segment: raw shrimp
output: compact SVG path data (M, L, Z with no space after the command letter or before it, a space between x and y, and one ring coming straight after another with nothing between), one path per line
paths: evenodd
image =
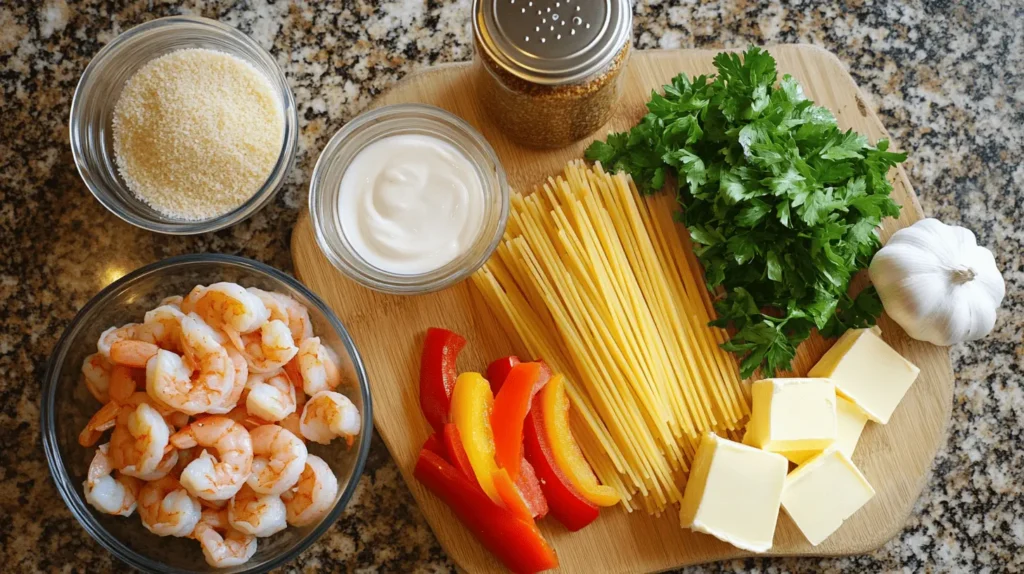
M109 355L110 359L113 363L139 368L145 368L148 361L160 351L160 347L153 343L132 339L115 341L110 347Z
M232 388L227 396L221 404L215 407L212 407L205 412L211 414L226 414L235 408L238 404L247 386L247 381L249 376L248 367L246 360L240 352L226 348L226 351L232 363L234 370L234 376Z
M186 537L192 533L201 516L202 508L197 499L189 494L174 477L168 476L148 483L142 487L138 500L138 512L143 525L151 532L160 536Z
M114 468L108 455L109 444L99 446L88 470L87 478L83 485L85 498L88 503L101 512L109 514L124 516L130 516L136 508L137 500L141 486L140 481L130 476L120 475L115 479L112 475Z
M248 561L255 554L257 547L256 537L244 533L230 526L227 516L227 510L205 509L192 535L200 544L205 558L208 564L215 567L225 567L241 565Z
M303 340L313 337L312 325L307 308L288 295L260 290L251 286L246 290L257 296L270 311L270 320L281 320L287 324L296 346Z
M253 375L247 383L249 390L245 403L248 413L271 422L279 421L296 411L297 403L295 388L285 373L280 371L269 376L263 375Z
M109 400L109 393L110 377L112 365L108 359L102 354L98 352L85 357L81 368L85 384L87 388L97 401L101 403L107 403Z
M228 520L230 525L241 532L258 537L268 537L287 528L286 515L286 507L278 494L260 494L246 484L231 500L228 506Z
M338 492L338 482L331 468L320 457L311 454L307 456L306 465L294 490L283 493L281 497L285 504L287 512L287 522L294 526L303 526L311 524L321 519L329 512L333 505Z
M246 483L257 492L263 494L280 494L296 485L304 468L308 453L305 444L293 433L277 425L262 425L250 431L254 456L251 473Z
M236 283L221 282L207 286L195 301L192 310L212 326L241 333L248 333L256 330L268 319L270 312L260 299Z
M244 354L251 370L257 373L271 372L280 369L298 353L298 349L295 345L290 332L286 324L279 320L272 320L263 324L258 331L245 335L229 334L233 344Z
M313 395L321 391L332 390L340 384L341 376L338 366L338 357L331 349L321 343L319 337L312 337L301 342L297 356L299 369L302 379L304 392L308 395Z
M322 444L329 444L335 437L344 436L351 445L352 438L360 432L361 426L360 413L353 403L344 395L331 391L322 391L311 397L304 407L300 422L300 430L306 439Z
M147 475L155 471L163 460L169 443L170 429L159 412L149 404L144 402L134 407L126 405L120 409L110 444L110 454L113 464L124 473L132 476ZM167 472L173 467L173 463L167 466Z
M149 394L159 401L188 415L194 415L206 412L211 408L222 405L231 393L235 377L235 370L229 355L223 347L219 347L219 352L212 352L204 354L199 363L200 371L193 379L191 369L181 357L169 351L161 350L147 363L146 376L146 388Z
M201 498L212 500L222 500L230 498L238 492L252 470L253 446L249 433L243 426L227 417L214 415L198 419L172 436L169 442L176 448L190 448L198 445L216 451L216 457L205 450L182 471L180 481L191 493Z
M110 372L109 396L110 400L120 403L128 400L131 395L135 393L138 386L138 370L132 368L121 364L115 364ZM144 372L141 378L144 385Z

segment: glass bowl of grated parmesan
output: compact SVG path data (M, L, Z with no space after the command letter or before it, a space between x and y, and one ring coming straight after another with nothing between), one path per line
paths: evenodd
M96 54L81 77L73 98L70 117L70 140L76 167L89 190L107 209L126 222L151 231L177 235L199 234L226 228L251 216L272 200L294 162L297 145L298 119L293 94L283 73L273 57L247 34L208 18L170 17L149 21L119 35Z

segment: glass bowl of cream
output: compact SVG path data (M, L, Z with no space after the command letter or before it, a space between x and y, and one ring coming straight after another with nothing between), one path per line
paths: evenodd
M441 109L427 105L403 104L378 108L358 116L335 134L322 152L313 172L309 197L310 214L319 247L330 262L345 275L370 289L391 294L421 294L439 290L466 279L490 257L504 231L509 209L509 188L504 170L490 145L477 130L461 119Z

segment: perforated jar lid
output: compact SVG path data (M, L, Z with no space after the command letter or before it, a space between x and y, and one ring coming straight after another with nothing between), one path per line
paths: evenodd
M478 44L490 59L502 68L526 81L544 85L577 83L601 71L610 64L632 35L632 11L628 0L473 0L474 31Z

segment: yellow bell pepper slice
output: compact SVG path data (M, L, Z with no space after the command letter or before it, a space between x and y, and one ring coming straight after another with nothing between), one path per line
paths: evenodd
M598 480L571 433L569 422L569 402L565 388L565 378L560 374L554 376L540 392L538 396L542 410L545 430L557 465L581 495L595 505L604 507L616 505L621 499L610 486L599 484Z
M458 376L452 394L450 410L450 419L457 428L474 474L480 486L490 499L500 506L504 504L494 483L493 475L498 469L495 459L495 443L490 420L494 399L490 385L484 377L477 373L468 372Z

